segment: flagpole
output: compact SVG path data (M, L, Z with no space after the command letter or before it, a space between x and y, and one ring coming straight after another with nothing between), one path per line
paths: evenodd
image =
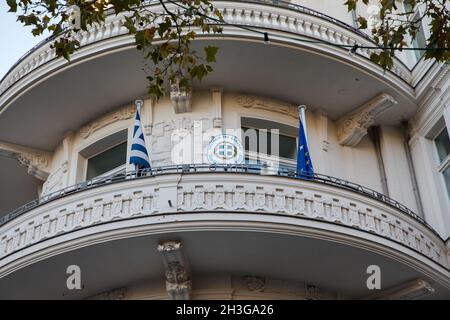
M304 133L306 141L308 142L307 132L306 121L305 113L306 107L305 105L299 105L298 108L299 116L300 120L302 123L304 129Z

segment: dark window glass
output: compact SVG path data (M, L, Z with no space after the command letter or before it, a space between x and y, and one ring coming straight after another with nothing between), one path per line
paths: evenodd
M435 142L437 149L440 161L441 163L450 153L450 141L448 132L446 128L444 128L440 134L439 134L435 140Z
M249 130L254 130L256 133L256 146L251 144L252 135L248 134L243 136L245 140L244 142L245 150L247 151L256 152L269 155L273 155L271 144L272 146L272 138L276 139L276 135L269 132L268 130L266 134L267 138L264 139L264 134L258 129L251 129L246 127L242 127L244 134ZM279 136L279 157L283 158L292 159L296 159L297 150L296 139L297 138L281 134ZM260 148L260 141L264 147L263 139L266 140L265 147Z
M124 142L93 157L89 159L88 158L87 177L88 180L98 176L114 169L126 163L127 144L128 143Z

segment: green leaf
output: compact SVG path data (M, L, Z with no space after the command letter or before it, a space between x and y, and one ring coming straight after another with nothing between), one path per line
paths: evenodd
M356 0L348 0L343 4L346 5L349 12L353 10L356 10L356 6L357 2Z
M9 7L9 11L7 12L17 12L17 4L16 0L7 0L7 3Z
M364 17L360 16L359 16L357 20L359 24L359 29L367 29L368 25L367 21Z
M208 46L204 48L204 49L206 56L206 61L209 62L216 62L216 54L219 48L217 47L212 46Z

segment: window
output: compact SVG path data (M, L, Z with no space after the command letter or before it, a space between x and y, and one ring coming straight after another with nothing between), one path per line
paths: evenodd
M436 147L439 160L440 163L438 168L439 172L443 175L444 182L446 186L449 198L450 200L450 140L448 131L446 127L444 127L434 140Z
M127 143L123 142L92 157L87 160L87 170L86 179L88 180L107 173L114 174L118 170L123 169L126 163Z
M245 143L245 148L246 152L255 152L265 154L270 156L276 154L275 150L272 150L272 139L279 139L279 152L278 156L282 158L291 159L296 159L297 148L296 143L296 138L294 137L281 134L277 135L267 130L266 137L264 137L265 133L261 132L260 129L253 128L241 127L244 133ZM251 145L251 137L245 134L249 129L254 129L256 133L256 151ZM264 139L266 142L264 143ZM263 146L266 145L266 147Z
M282 159L291 160L295 160L297 155L297 128L283 124L265 120L250 118L241 118L241 126L243 131L243 135L242 139L246 153L246 160L254 160L258 155L260 160L266 155L270 156L277 154L276 150L271 149L277 145L271 146L278 138L279 145L278 156ZM274 129L278 130L279 134L272 132Z
M418 27L416 35L412 42L412 47L417 48L422 48L426 47L426 38L424 30L423 25L420 21L417 27ZM411 13L413 12L413 8L410 2L411 1L404 1L404 9L406 13ZM421 59L425 52L424 50L415 50L413 51L418 62ZM420 13L416 6L416 11L414 15L412 15L412 21L418 20L420 16Z
M412 42L412 46L415 48L425 48L426 46L426 39L424 30L423 25L421 22L419 22L418 29L415 37ZM414 50L415 56L418 62L421 59L425 52L424 50ZM417 20L420 14L416 14L413 19Z
M436 136L435 142L439 157L439 159L441 163L446 159L449 154L450 156L450 141L448 132L446 128L445 127L437 137Z

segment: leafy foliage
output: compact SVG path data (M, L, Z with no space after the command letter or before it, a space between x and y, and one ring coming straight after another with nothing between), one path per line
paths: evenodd
M222 33L220 23L223 19L221 13L215 9L209 0L180 0L176 2L169 0L159 0L160 6L150 6L140 0L6 0L11 12L15 12L20 22L27 26L32 26L32 34L36 36L48 31L56 38L52 44L57 56L70 60L70 56L81 46L77 38L79 31L86 31L95 24L104 23L108 13L122 16L124 26L128 29L129 34L134 36L136 48L142 52L146 62L143 70L147 73L148 85L148 93L158 99L165 94L164 80L170 80L180 86L180 90L191 90L191 84L193 79L201 80L214 70L210 64L216 61L217 47L207 46L201 55L190 46L199 33ZM216 22L212 25L211 18Z
M427 22L431 33L426 41L425 59L435 59L440 62L448 63L450 60L450 35L450 2L447 0L404 0L401 8L398 7L399 1L391 0L379 0L379 4L378 23L371 26L371 31L375 41L380 48L377 53L373 53L370 58L374 62L379 64L386 69L390 69L393 65L393 60L396 50L405 50L412 41L411 40L417 37L421 25ZM361 1L363 5L369 5L369 0L347 0L345 3L349 11L356 10ZM359 16L357 20L359 24L360 29L367 29L370 25L365 17Z

